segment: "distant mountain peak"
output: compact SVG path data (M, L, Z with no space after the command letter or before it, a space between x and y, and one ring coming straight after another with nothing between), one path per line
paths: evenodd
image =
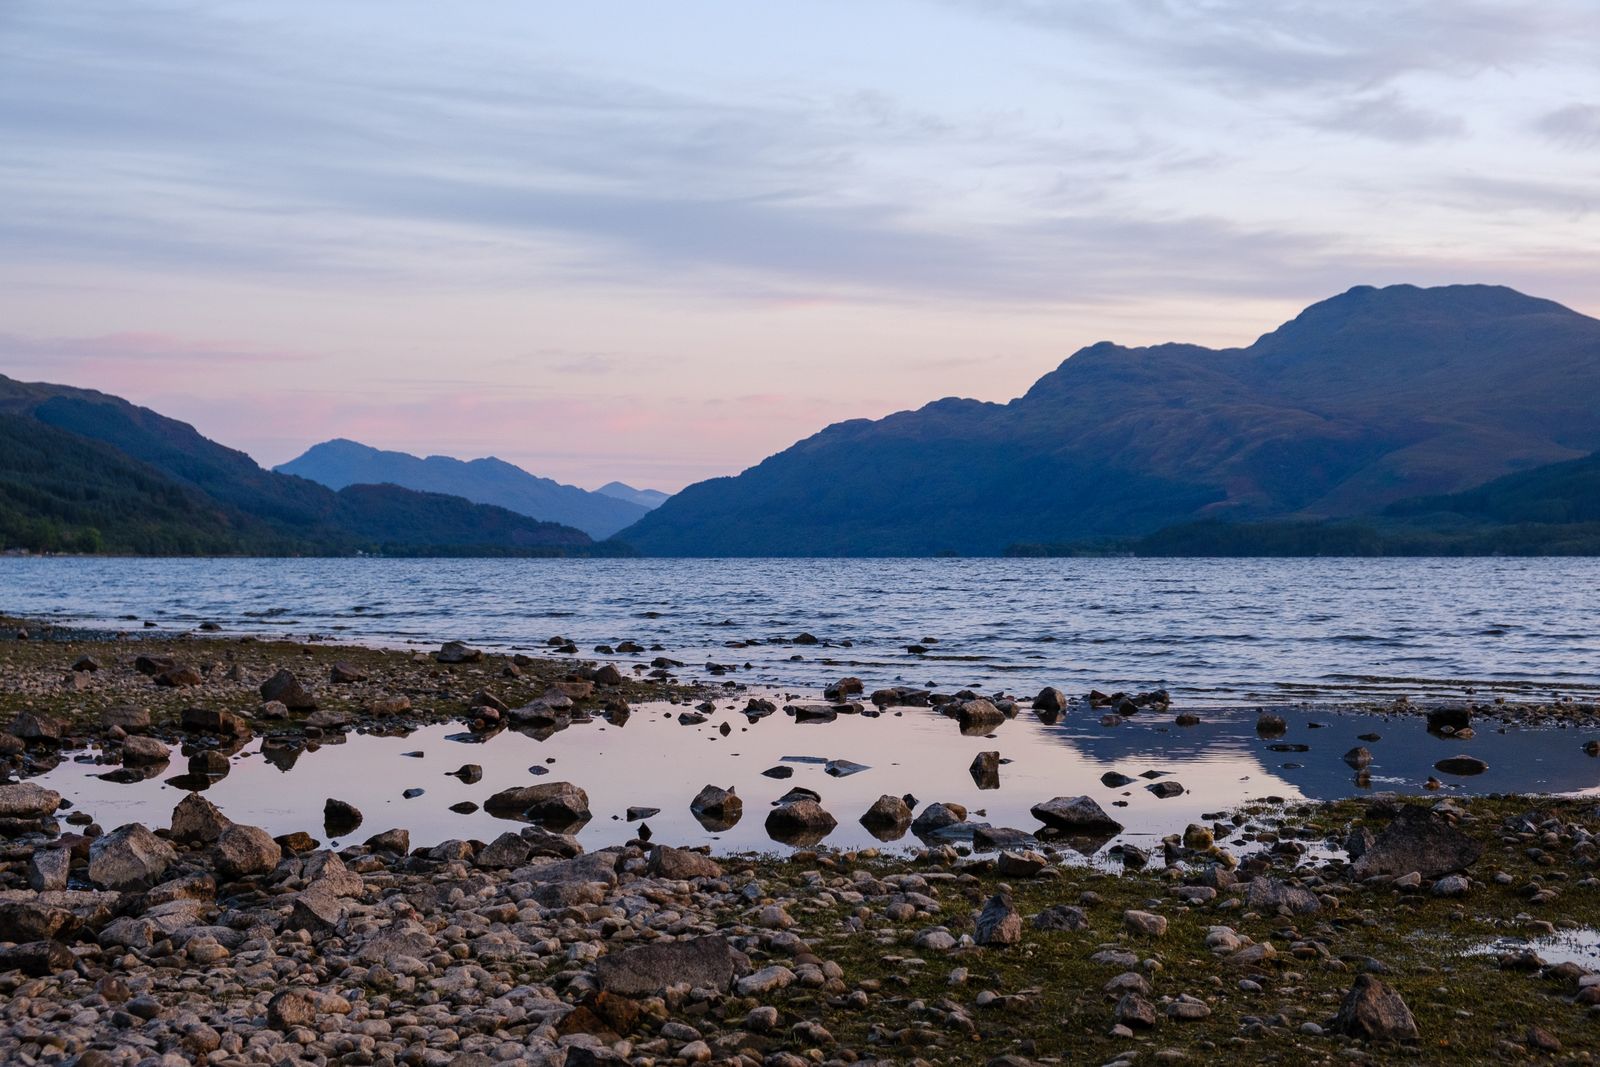
M640 489L620 481L612 481L594 491L605 496L634 503L642 507L653 510L669 499L671 494L652 489Z
M498 457L485 457L466 461L443 455L416 456L405 452L381 450L349 439L338 438L315 445L297 458L275 468L278 472L297 475L337 490L356 484L393 484L417 491L454 494L481 504L495 505L529 517L576 527L598 540L607 538L646 513L653 506L588 491L535 475Z
M1600 448L1600 321L1502 285L1360 286L1312 305L1250 346L1218 349L1179 343L1130 348L1103 341L1080 349L1008 405L946 399L877 420L836 424L733 477L697 483L618 536L645 553L680 555L868 555L995 554L1008 543L1132 535L1197 518L1334 517L1369 514L1402 497L1454 492L1525 466L1557 461Z

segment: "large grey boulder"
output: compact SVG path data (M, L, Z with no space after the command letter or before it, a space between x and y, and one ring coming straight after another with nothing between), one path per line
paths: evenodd
M11 784L0 784L0 819L37 819L47 817L56 811L62 799L59 793L28 782Z
M1408 804L1401 807L1393 819L1362 852L1351 868L1352 875L1358 879L1382 875L1397 876L1415 872L1428 879L1469 868L1481 855L1484 847L1445 819L1421 805Z
M685 983L695 988L726 990L738 971L748 968L748 962L722 935L713 935L665 943L654 943L603 956L596 962L595 977L601 989L612 994L635 997L657 995L669 986Z
M90 881L103 888L124 890L147 889L159 881L176 856L173 847L140 823L130 823L91 842L88 872Z
M215 846L216 867L219 873L228 879L239 879L269 872L275 868L282 857L281 847L267 831L261 828L234 823L221 831Z
M189 793L176 805L172 816L170 833L173 838L182 842L203 843L215 842L224 830L232 824L213 803L198 793Z

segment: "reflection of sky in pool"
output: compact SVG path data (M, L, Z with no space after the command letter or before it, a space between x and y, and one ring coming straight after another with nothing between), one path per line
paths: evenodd
M621 728L597 717L540 740L508 730L482 743L462 743L460 723L434 725L401 737L357 735L301 753L288 771L264 759L255 740L233 757L231 772L205 792L233 820L266 827L275 834L304 829L322 838L322 808L329 796L354 803L366 820L343 844L395 826L407 828L418 846L454 837L487 840L516 825L481 812L459 815L448 807L465 799L479 803L504 787L568 780L587 790L594 818L578 835L590 849L629 839L636 828L622 818L629 805L661 808L647 820L659 843L712 845L725 851L773 849L763 824L768 805L794 785L814 789L840 825L825 841L835 847L879 845L856 821L881 793L964 804L975 821L1032 831L1038 827L1028 808L1055 796L1091 795L1144 846L1212 812L1266 797L1322 800L1380 790L1418 792L1440 758L1469 753L1488 762L1488 772L1468 778L1438 773L1450 793L1600 791L1600 761L1582 753L1583 732L1567 729L1499 728L1483 720L1469 741L1429 735L1422 719L1326 709L1282 709L1289 725L1283 737L1257 738L1255 709L1208 709L1197 727L1175 727L1171 714L1143 713L1114 728L1078 711L1052 726L1027 711L996 728L991 738L962 736L955 721L928 709L905 709L875 717L844 715L831 723L801 724L781 713L751 723L737 712L744 699L725 702L707 724L686 727L675 720L684 707L642 705ZM154 779L125 785L98 779L105 767L69 761L37 781L60 791L108 829L132 820L163 827L184 791L166 782L183 769L181 758ZM709 834L688 813L689 800L705 785L734 786L746 805L742 821L723 833ZM848 777L830 777L820 762L790 761L794 776L778 781L760 774L787 756L850 760L870 768ZM996 749L1004 760L998 789L980 790L968 771L976 753ZM1181 796L1160 800L1138 776L1156 770L1187 788ZM1375 756L1364 786L1341 758L1346 751L1364 743ZM448 775L466 762L483 766L483 780L470 785ZM1138 779L1119 790L1102 785L1100 776L1112 770ZM1307 745L1308 752L1274 751L1272 746ZM400 794L415 786L427 792L409 801ZM1357 739L1368 732L1382 735L1375 743Z

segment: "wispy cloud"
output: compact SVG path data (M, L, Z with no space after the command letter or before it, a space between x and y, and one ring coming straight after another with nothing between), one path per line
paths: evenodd
M314 359L310 354L283 350L263 350L235 342L187 337L172 333L126 332L84 337L38 337L0 332L0 361L13 366L22 364L70 366L82 362L120 362L140 364L202 364L208 366L293 363Z
M1439 113L1414 106L1395 90L1353 98L1315 115L1308 120L1311 125L1330 131L1351 133L1397 144L1414 144L1459 136L1466 130L1463 120L1457 116Z
M1573 103L1548 111L1535 120L1533 128L1552 141L1565 147L1584 150L1600 147L1600 104Z

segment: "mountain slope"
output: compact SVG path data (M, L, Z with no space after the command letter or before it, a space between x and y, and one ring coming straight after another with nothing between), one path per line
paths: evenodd
M195 553L338 554L359 551L423 551L540 554L590 550L591 539L579 530L442 495L363 486L336 492L307 480L263 470L245 454L210 441L186 424L97 391L39 383L21 383L0 375L0 411L17 443L0 456L0 471L14 512L5 532L27 548L40 522L64 524L57 547L92 551L96 530L104 551ZM190 541L172 538L173 527L192 526ZM104 505L106 499L122 499L128 511ZM140 524L154 524L156 532L140 532Z
M273 469L278 473L298 476L336 490L352 484L392 484L419 491L457 495L478 503L495 505L538 519L573 526L600 540L610 536L644 515L648 509L639 504L538 477L500 459L488 458L465 461L443 456L417 457L403 452L383 451L350 440L336 439L313 446L299 457Z
M666 501L671 494L652 489L639 489L619 481L612 481L598 488L595 492L602 495L637 504L643 508L652 510Z
M1357 288L1318 304L1246 348L1215 350L1181 343L1129 349L1104 342L1082 349L1008 405L949 399L881 419L837 423L741 474L692 485L619 535L645 553L668 555L996 554L1013 542L1053 542L1138 534L1197 519L1331 518L1368 514L1407 497L1460 491L1522 468L1570 459L1600 448L1600 322L1545 300L1490 286Z
M20 415L0 414L0 547L16 547L38 552L191 555L246 551L270 555L293 546L264 523L229 508L100 443L86 440Z

